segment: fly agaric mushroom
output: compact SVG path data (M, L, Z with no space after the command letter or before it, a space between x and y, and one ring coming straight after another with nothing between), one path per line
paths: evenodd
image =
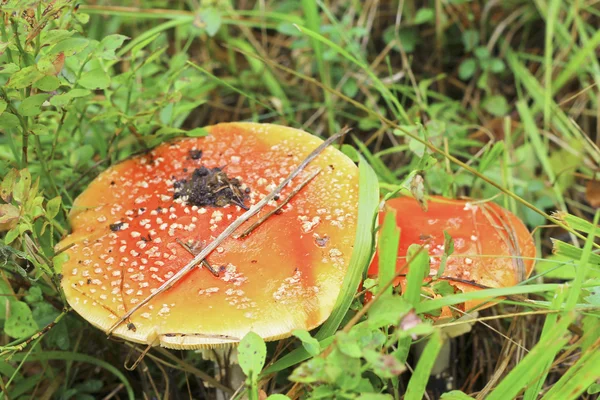
M405 289L408 269L406 255L410 244L418 244L427 249L430 256L430 274L426 281L430 281L438 274L445 248L445 231L453 238L454 251L448 257L439 280L447 281L458 292L470 292L489 287L495 288L515 285L529 277L533 269L536 250L533 239L523 222L513 214L492 202L474 202L470 200L453 200L433 195L428 202L428 210L424 211L415 199L408 197L400 197L388 200L385 204L396 211L396 219L400 234L396 272L401 273L392 284ZM444 339L457 337L469 331L476 314L467 312L475 308L480 309L495 305L493 300L471 300L454 307L461 312L455 313L448 307L443 307L440 314L431 318L439 323L456 315L466 323L441 329ZM449 368L451 360L451 346L447 339L443 345L430 372L433 379L429 383L441 385L444 393L452 386L452 381L446 380L445 371ZM367 274L372 277L378 273L378 258L376 254ZM418 359L424 350L425 342L416 342L415 351ZM432 297L437 296L431 287L423 287ZM380 212L380 222L383 222L384 212Z
M163 144L144 154L127 159L100 174L76 200L70 218L73 232L57 246L68 253L69 259L63 266L62 286L70 306L95 326L107 332L126 313L153 293L192 259L195 253L212 241L247 209L266 196L320 144L321 140L303 131L269 124L229 123L208 127L206 137L180 139ZM358 170L352 161L336 149L329 147L317 156L294 181L237 231L226 239L205 259L205 263L193 269L173 286L159 294L114 330L112 334L131 341L179 349L199 349L236 344L247 332L253 331L268 341L288 337L293 329L311 329L322 323L332 310L350 259L355 234L358 196ZM238 235L290 196L288 203L245 237ZM308 184L293 195L296 185L304 180Z
M419 244L429 251L430 259L430 281L438 272L444 252L445 231L453 238L454 250L448 258L440 280L445 280L459 292L469 292L486 288L493 288L513 286L526 279L532 272L536 250L533 239L523 222L513 214L492 202L474 202L470 200L453 200L433 195L428 202L428 210L424 211L416 200L409 197L400 197L388 200L385 206L396 210L397 225L400 229L400 239L396 272L406 271L394 281L394 286L405 288L408 269L405 256L410 245ZM458 310L465 311L478 307L479 309L491 306L495 302L484 300L472 300L458 306ZM368 272L369 277L376 275L378 270L378 258L376 254ZM452 317L452 312L448 307L444 307L438 319ZM381 221L384 213L380 213Z

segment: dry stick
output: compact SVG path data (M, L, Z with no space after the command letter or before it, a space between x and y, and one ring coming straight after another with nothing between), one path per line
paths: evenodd
M215 277L219 277L219 271L215 269L212 266L206 259L201 260L201 264L211 272ZM176 242L182 246L185 250L189 252L192 256L196 256L199 252L195 251L186 244L180 239L176 237Z
M281 209L298 193L309 183L321 172L320 167L313 172L288 195L280 204L262 217L245 230L244 232L234 238L239 239L244 238L251 234L255 229L263 223L271 216L276 213Z
M172 277L164 283L153 293L148 296L120 318L107 332L108 336L120 325L134 313L154 298L171 287L182 278L205 258L236 230L250 218L258 212L270 201L285 187L314 159L327 147L332 143L345 135L350 129L346 127L339 133L330 137L326 140L308 155L290 174L287 178L283 181L270 193L238 218L232 223L214 240L205 247L187 264L182 268Z

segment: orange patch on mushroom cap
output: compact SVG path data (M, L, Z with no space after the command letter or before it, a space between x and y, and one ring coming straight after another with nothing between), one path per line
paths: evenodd
M273 190L322 140L302 131L269 124L231 123L208 127L208 137L186 138L163 144L145 154L133 157L108 169L95 179L77 199L70 217L73 232L56 247L68 247L69 261L64 264L62 285L68 300L75 310L97 327L106 331L124 314L194 258L176 239L198 249L209 243L248 208ZM317 167L322 171L283 208L283 212L269 218L246 238L236 240L232 235L206 258L219 273L218 278L203 267L195 268L171 288L159 295L114 331L115 335L137 342L159 344L174 348L196 348L235 343L249 331L254 331L269 341L289 336L293 329L311 329L322 323L331 312L349 262L355 235L358 197L358 172L356 166L338 150L329 147L281 192L279 200L271 203L238 230L237 235L280 202Z
M440 266L441 257L444 253L444 230L454 239L454 253L448 257L442 276L459 291L466 292L479 290L483 287L505 287L515 285L530 276L533 269L536 250L533 239L523 222L513 214L492 202L483 203L466 200L453 200L433 195L428 202L428 212L423 211L416 200L408 197L400 197L386 201L386 206L396 210L397 225L400 229L400 239L396 271L406 274L409 268L406 264L406 255L409 245L414 244L425 246L430 256L430 276L435 276ZM458 308L464 311L480 305L487 308L495 303L478 300L468 302ZM378 258L376 254L368 272L369 276L376 276L378 269ZM401 275L393 284L406 286L406 279ZM447 307L442 309L442 317L451 317L451 312ZM380 215L380 222L383 222L384 211Z

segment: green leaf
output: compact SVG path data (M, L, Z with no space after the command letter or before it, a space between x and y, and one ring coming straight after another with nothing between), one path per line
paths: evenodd
M206 136L208 135L208 131L204 128L195 128L193 129L185 132L185 135L188 137L201 137Z
M477 67L477 64L474 58L468 58L461 62L460 67L459 65L458 75L461 80L465 80L465 81L471 78L474 74Z
M67 39L77 32L73 30L53 29L49 30L44 30L42 34L42 38L41 42L42 46L48 46L53 45Z
M392 395L388 394L374 393L362 393L364 394L360 394L357 400L393 400L393 399Z
M503 116L509 113L509 107L507 101L505 97L500 95L487 96L482 103L482 106L486 111L495 116Z
M274 394L269 396L268 396L266 400L289 400L291 399L287 396L282 394Z
M34 135L38 136L42 136L47 135L50 133L48 127L48 126L42 124L36 123L32 125L31 124L30 130Z
M298 338L302 343L304 347L311 356L316 356L321 352L321 348L319 343L316 339L312 337L308 331L299 329L297 329L292 331L292 335Z
M93 90L97 90L106 89L110 84L110 78L106 72L100 67L84 72L81 77L77 82L80 85L87 89Z
M69 38L58 43L49 51L49 54L55 55L62 52L67 57L71 56L82 51L89 45L90 41L89 39L83 38L77 37L79 38Z
M25 300L30 304L42 301L43 300L43 296L41 288L36 286L32 286L27 292L27 293L24 297ZM46 324L48 323L43 323L45 324L40 324L41 327ZM51 308L52 306L48 304Z
M46 213L47 217L51 219L55 217L58 213L60 209L60 206L62 199L60 196L58 196L54 198L50 200L49 200L46 206Z
M411 310L411 306L403 297L386 293L379 298L371 307L368 311L368 318L367 323L372 329L376 329L387 326L397 325L402 318Z
M22 101L18 108L19 113L23 116L28 117L35 116L40 114L42 110L41 109L42 104L48 99L49 95L47 94L38 94L29 97Z
M18 117L13 114L9 113L4 113L0 114L0 129L4 129L7 130L15 128L20 128L20 122L18 118Z
M93 146L87 144L79 148L72 152L69 158L70 164L75 167L76 166L83 162L85 163L91 159L95 151Z
M7 245L11 244L19 235L19 231L18 226L13 228L7 232L4 239L4 243Z
M396 377L406 370L405 365L398 360L393 355L385 354L369 349L364 350L364 357L369 364L373 372L383 379L388 379Z
M594 383L588 388L587 393L590 394L595 394L600 393L600 384L596 383Z
M265 363L266 357L266 346L262 338L254 332L248 332L241 341L238 348L238 358L239 364L245 374L252 379L256 380Z
M113 34L108 36L104 37L95 50L95 55L99 58L107 60L117 60L118 58L114 52L121 47L126 40L131 39L128 37L123 35L117 34Z
M60 81L56 76L52 75L47 75L49 76L45 76L36 82L34 83L33 87L43 91L48 92L56 90L60 85Z
M360 358L362 355L362 350L356 338L343 331L338 331L336 334L336 344L339 351L344 354L350 357L355 358Z
M0 99L0 115L6 110L7 106L7 104L5 100L1 98Z
M53 257L52 262L54 270L56 274L62 273L62 268L63 264L69 260L69 255L67 252L63 252Z
M35 66L30 66L24 68L17 72L12 75L10 79L6 85L7 88L17 89L21 89L31 85L35 82L40 79L44 76Z
M222 24L222 19L220 11L216 9L211 7L204 10L199 14L204 26L203 26L207 34L212 37L217 33Z
M474 399L463 392L461 391L455 390L442 394L440 398L442 400L472 400Z
M7 64L0 65L0 74L12 74L18 71L19 71L19 67L17 64L13 63L5 63Z
M19 208L11 204L0 204L0 224L8 224L15 223L19 220L20 212Z
M61 107L69 103L73 99L77 98L84 97L91 94L91 90L76 88L78 89L73 89L65 93L59 95L53 96L50 100L51 104L56 107Z
M417 25L433 21L435 17L434 10L431 8L419 8L416 14L413 22Z
M326 371L326 362L323 358L319 357L315 357L306 362L303 363L296 368L294 370L288 379L294 382L306 383L325 382L329 381Z
M27 304L20 301L10 303L10 315L5 322L4 331L8 336L16 339L20 339L28 337L36 333L39 328L33 318L32 312Z
M445 280L442 280L435 282L432 286L434 293L443 296L447 296L455 293L455 288L447 281Z
M479 32L473 29L469 29L462 32L462 39L464 47L466 52L471 52L479 43Z

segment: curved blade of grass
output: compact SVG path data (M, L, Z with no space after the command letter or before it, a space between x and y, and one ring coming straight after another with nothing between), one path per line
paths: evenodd
M120 380L123 384L127 392L127 395L130 400L135 400L133 388L125 376L115 367L109 363L98 359L94 357L83 354L65 351L44 351L39 353L29 354L17 354L12 357L12 359L19 361L26 359L29 361L44 361L57 360L77 362L81 362L95 365L108 371Z
M360 140L353 136L354 143L368 161L372 168L377 172L377 176L385 183L393 184L397 184L398 180L395 176L389 169L382 160L374 156L365 144Z
M594 229L589 234L583 249L579 264L579 268L576 268L576 275L571 284L569 290L569 294L565 306L565 310L570 311L574 309L579 298L582 285L586 276L587 268L583 267L588 265L592 251L592 247L596 235L595 234L600 217L600 210L597 210L593 222Z
M578 399L583 392L600 377L600 339L598 339L579 359L542 398L542 400L565 399L563 400Z
M372 71L370 68L347 51L340 46L319 34L305 27L297 26L302 33L322 43L362 69L369 77L377 88L388 102L392 103L395 114L401 116L405 123L410 123L411 121L403 106L400 103L397 98Z
M574 314L566 314L546 337L541 340L537 344L496 387L486 398L488 400L498 400L513 399L529 384L540 375L543 371L547 371L547 366L554 358L556 353L562 349L569 339L568 327L574 319Z
M401 233L396 224L396 210L391 208L386 211L386 212L380 235L378 251L379 256L378 271L378 277L379 287L395 278L394 277L397 261L400 238ZM392 285L385 291L391 294L393 290Z
M506 60L514 75L525 88L528 94L535 102L535 106L532 107L531 114L536 115L544 103L544 91L539 82L519 60L516 53L508 48L506 55ZM552 110L552 126L566 138L570 140L576 138L582 141L587 153L596 163L600 163L600 155L589 142L585 135L577 129L567 115L554 101L551 105Z
M545 100L544 101L544 125L545 129L549 129L551 106L553 101L552 97L552 93L553 49L553 44L554 30L558 17L558 13L560 9L560 0L550 0L548 7L546 22L545 37L544 69Z
M283 110L290 110L290 103L285 92L279 83L278 79L275 77L266 64L261 62L257 57L246 57L246 58L253 72L261 78L265 86L274 97L281 101ZM233 47L241 49L244 53L251 54L256 53L255 49L248 43L240 39L230 39L229 44Z
M302 0L301 2L305 17L305 25L313 31L317 32L321 26L321 21L316 2L313 0ZM311 38L310 42L313 49L318 71L321 79L326 86L331 86L331 79L328 66L324 61L323 51L321 44L318 40ZM327 91L323 91L324 101L327 109L329 132L335 132L335 114L331 97L331 93Z
M530 285L507 287L503 288L485 289L467 293L463 293L451 295L436 299L426 301L419 303L416 307L416 312L421 314L424 313L428 313L440 309L445 306L450 306L462 303L466 301L478 299L491 299L499 297L521 294L531 293L548 292L554 291L562 285L559 284L538 284L534 285Z
M436 329L429 339L408 384L404 399L407 400L418 400L423 399L427 383L430 377L431 371L435 363L437 356L443 345L443 340L440 333L440 329Z
M524 101L522 99L516 103L516 108L520 115L524 130L531 141L539 161L550 182L556 182L556 176L546 152L548 148L544 144L531 112ZM566 210L567 208L562 192L560 190L560 186L555 184L552 188L562 210Z
M541 374L533 384L526 389L523 400L533 400L537 399L551 367L553 359L548 359L545 364L541 369ZM558 313L551 313L546 316L540 337L540 340L544 340L552 331L556 325L558 320ZM554 310L560 310L563 304L565 297L565 287L560 287L553 298L550 308Z
M321 344L321 348L327 347L333 340L332 336L339 327L353 300L364 273L369 264L373 253L374 243L373 227L377 213L379 199L377 178L374 172L365 160L357 153L360 159L359 166L359 195L358 216L354 249L351 257L350 264L334 309L331 315L319 330L315 337ZM310 358L310 354L302 347L294 350L262 371L261 377L290 367Z

